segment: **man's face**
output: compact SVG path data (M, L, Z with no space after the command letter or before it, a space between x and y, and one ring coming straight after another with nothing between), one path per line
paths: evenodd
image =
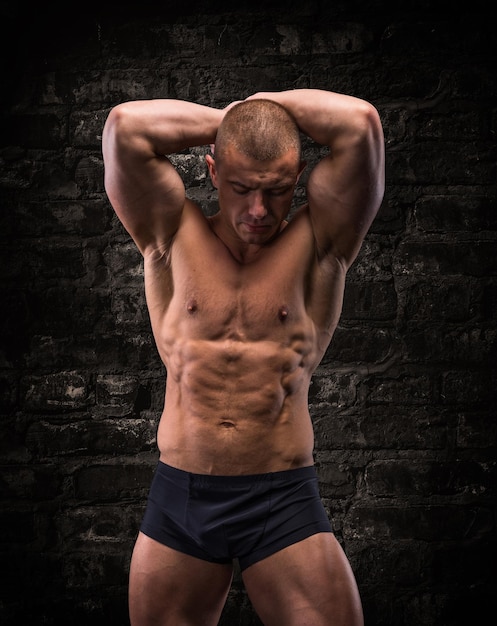
M213 184L218 190L220 212L225 226L235 238L246 244L263 244L271 239L280 231L282 223L290 211L294 189L303 168L299 162L297 152L290 152L275 160L260 162L244 155L229 145L220 164L209 155L206 159Z

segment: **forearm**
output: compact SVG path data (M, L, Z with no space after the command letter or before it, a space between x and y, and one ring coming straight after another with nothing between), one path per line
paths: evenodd
M366 131L368 123L375 123L377 116L375 108L365 101L352 96L316 89L296 89L279 92L259 92L248 99L265 98L273 100L284 106L293 116L301 131L319 144L331 147L336 147L342 137L348 138Z
M117 106L110 112L104 131L104 141L115 143L116 148L151 155L165 155L175 153L190 147L210 144L214 141L218 127L223 117L223 111L194 103L178 100L158 99L123 103Z

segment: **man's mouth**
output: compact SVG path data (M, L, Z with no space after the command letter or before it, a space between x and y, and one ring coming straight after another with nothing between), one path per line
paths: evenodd
M256 224L245 222L244 221L244 225L247 230L252 233L264 233L268 231L271 227L271 225L269 224Z

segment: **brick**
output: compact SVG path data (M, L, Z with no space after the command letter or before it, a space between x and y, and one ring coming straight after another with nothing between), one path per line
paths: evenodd
M29 411L60 411L81 409L87 407L91 400L89 393L88 381L86 377L76 372L60 372L43 376L26 376L22 382L25 409Z
M343 467L335 463L328 463L320 461L318 469L318 474L320 493L323 498L330 497L335 499L351 495L355 490L355 482L353 476L353 472L351 468Z
M456 435L457 447L461 449L469 449L478 448L494 450L497 444L497 423L491 407L488 410L480 413L474 412L469 412L459 413L458 417Z
M467 320L470 315L470 309L472 302L472 295L469 286L466 281L462 283L454 279L445 281L435 280L428 281L420 280L405 286L405 303L404 314L408 320L429 321L433 322L442 320L453 321Z
M485 195L469 194L460 194L454 193L449 195L442 194L435 196L424 196L417 201L414 211L414 216L417 228L425 232L444 233L449 232L471 232L483 230L497 230L497 216L491 201Z
M363 448L372 445L365 437L361 427L361 419L355 415L338 414L335 407L326 403L311 403L310 408L315 436L315 451L343 449L348 450L355 448Z
M341 320L390 320L395 318L397 313L397 295L393 283L357 283L348 281L346 285Z
M364 581L365 586L374 581L381 581L382 585L392 584L398 588L415 588L429 582L429 570L431 562L430 552L424 544L418 541L401 545L394 550L380 541L368 546L354 554L354 561L357 580Z
M39 308L39 318L36 322L38 332L51 332L56 335L69 334L74 335L96 333L100 331L103 325L105 326L110 313L111 305L111 297L108 291L90 289L72 289L69 285L60 284L58 287L50 288L38 296Z
M41 274L47 283L52 279L68 278L72 281L85 275L86 271L85 254L83 247L79 241L67 240L63 237L52 237L54 238L32 239L23 241L15 251L7 249L11 265L5 271L4 278L19 279L25 281L29 276L29 282L36 284L36 280Z
M106 584L108 580L113 580L115 585L125 585L127 580L126 564L128 560L127 556L120 550L113 554L100 553L97 559L94 554L80 553L66 553L63 565L62 573L68 589L89 589L98 588Z
M170 160L180 174L187 188L199 186L206 181L208 174L207 166L204 159L198 152L189 154L171 155Z
M101 149L102 132L109 110L107 109L101 109L89 111L85 110L79 110L72 113L70 117L69 125L71 145L79 147L84 147L96 149Z
M111 309L113 315L116 321L117 326L129 324L138 328L149 328L150 325L148 312L146 306L145 295L143 291L138 291L132 288L123 288L113 294Z
M471 496L475 491L488 492L490 498L496 478L495 467L491 467L471 461L445 462L427 460L423 461L416 461L410 460L394 460L376 461L368 464L365 474L365 483L368 490L373 495L383 497L387 496L397 497L445 495Z
M364 282L366 278L377 280L391 280L392 274L392 257L394 250L391 243L369 233L362 246L359 255L349 271L346 285L353 281L359 281Z
M328 55L333 54L356 53L364 52L369 46L373 38L373 32L365 23L341 22L328 23L324 22L317 25L312 38L312 46L311 53L317 55L324 54Z
M74 484L75 497L81 500L100 501L121 502L126 498L147 497L155 465L136 465L110 464L108 465L95 465L83 468L75 473Z
M439 326L424 328L420 328L418 323L412 331L410 327L405 336L405 343L409 357L413 361L459 364L463 367L479 367L483 364L492 365L493 353L493 347L495 339L495 334L494 330L479 328L457 328L442 333ZM489 379L485 375L485 380Z
M428 504L404 506L394 506L388 505L367 507L363 505L352 506L344 523L344 530L349 538L357 538L368 541L388 540L393 542L404 541L459 541L477 537L483 532L490 532L493 526L491 511L482 507L473 507L466 509L453 504L441 505L432 505Z
M89 506L81 506L60 512L55 521L58 535L64 545L70 544L77 550L86 550L92 552L105 547L111 543L115 546L119 545L126 547L135 539L145 509L146 499L145 495L141 505L124 505L121 501L117 504L93 504ZM148 471L144 477L144 492L147 487Z
M395 405L389 406L380 404L362 410L359 415L349 417L350 421L355 421L363 439L365 447L373 449L383 449L444 450L448 444L448 431L450 422L448 417L433 408L416 405L405 405L400 408Z
M409 130L408 132L417 138L427 140L431 139L452 141L455 138L460 141L470 140L479 135L481 122L480 113L477 109L471 111L454 109L450 110L441 108L437 111L431 108L417 111L415 115L410 118Z
M155 375L160 385L164 378L164 368L161 362L152 336L148 327L146 330L120 333L115 331L115 320L109 313L104 320L95 320L92 315L88 324L93 326L90 333L84 332L72 336L64 335L34 334L31 339L29 349L24 357L28 366L35 370L44 370L48 367L56 371L75 367L82 370L96 368L100 371L115 370L116 364L135 372L141 371L143 380Z
M84 370L98 362L103 367L107 367L106 358L115 364L116 355L119 351L118 338L114 337L109 338L102 334L96 336L92 331L91 335L85 335L73 337L67 335L33 334L28 352L25 356L27 366L33 370L39 370L47 367L47 363L54 371L63 371L73 367Z
M374 385L371 385L371 389L368 396L368 400L373 404L393 404L398 406L407 405L423 405L432 403L435 393L433 380L428 376L418 375L400 374L391 379L388 375L382 376L377 376Z
M100 375L97 377L96 390L96 399L97 405L104 411L105 415L121 417L132 413L139 390L139 382L137 378L129 375Z
M107 202L102 199L85 199L80 201L62 200L58 202L34 199L20 205L16 211L18 218L17 229L23 236L34 237L42 235L68 235L77 234L86 236L104 233L110 229L110 221L111 215Z
M380 105L378 109L384 130L385 144L387 148L402 143L406 135L408 123L410 119L410 113L404 108L397 108L383 107ZM388 194L391 193L391 187L385 189L385 197L388 198Z
M80 191L85 194L101 194L104 190L104 185L103 181L104 177L104 172L103 161L101 155L89 155L81 158L77 165L74 179Z
M84 413L78 421L65 424L50 423L43 420L34 423L29 427L26 437L26 445L35 454L40 457L49 457L109 454L110 455L123 454L127 452L134 453L155 448L156 423L149 419L128 419L123 423L116 421L86 421Z
M58 496L61 492L61 479L55 466L37 465L7 465L1 467L2 483L0 486L0 495L3 500L29 500L33 501L46 500L51 500Z
M385 361L390 355L392 348L396 341L395 335L388 330L371 328L369 330L359 326L355 327L338 326L330 344L318 370L323 371L331 365L335 367L336 363L379 362Z
M358 377L350 374L336 374L331 377L327 371L323 376L317 371L313 377L310 389L309 398L311 405L325 403L329 406L341 408L353 405L356 399L356 388L358 384Z
M114 281L118 281L121 287L129 285L143 290L143 260L134 243L129 240L124 242L120 242L106 248L102 254L110 275Z
M441 378L441 398L444 403L448 405L456 405L465 404L475 406L495 406L496 393L495 382L497 375L496 370L483 372L475 371L468 372L465 368L444 373Z
M416 274L420 276L447 275L480 276L489 275L493 276L497 274L497 258L495 254L495 241L479 241L470 243L406 241L399 245L394 262L394 271L398 274Z

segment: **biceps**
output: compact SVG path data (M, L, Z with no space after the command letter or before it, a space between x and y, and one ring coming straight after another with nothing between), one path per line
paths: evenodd
M350 153L343 157L327 156L316 166L310 176L307 188L309 207L316 242L322 254L332 253L343 260L347 266L353 262L360 248L362 242L379 208L383 195L383 175L381 159L371 159L370 155L358 152L355 156Z
M145 164L141 161L129 164L124 168L117 165L105 172L105 186L108 197L119 219L142 253L151 245L158 246L168 241L174 234L178 226L185 200L185 190L182 180L167 158L162 156L152 158Z

